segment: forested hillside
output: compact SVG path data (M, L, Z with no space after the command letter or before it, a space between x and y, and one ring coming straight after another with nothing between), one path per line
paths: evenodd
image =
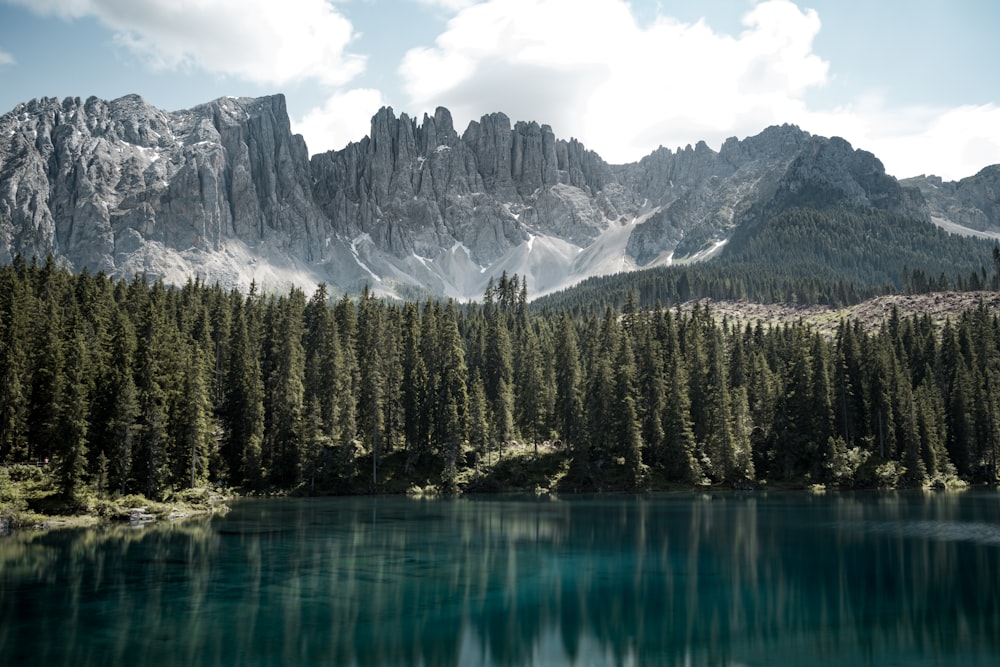
M912 219L870 207L851 206L842 202L809 208L795 206L776 212L761 211L735 231L718 256L709 262L591 278L572 289L538 299L538 307L588 309L621 308L630 292L634 292L641 306L673 305L693 299L740 300L762 303L822 304L840 307L893 291L922 292L951 290L976 290L990 286L996 271L991 255L994 242L951 234L926 221Z
M414 484L450 491L502 488L495 473L515 448L554 465L549 481L552 490L661 488L671 483L745 486L767 479L849 486L917 485L951 480L996 481L1000 430L1000 320L985 305L963 312L939 328L927 317L902 318L893 313L877 333L845 321L831 338L800 324L740 328L717 322L708 309L645 309L629 298L622 310L576 316L564 311L529 311L525 283L515 276L491 285L480 304L386 302L370 295L331 302L323 286L310 296L295 288L283 295L244 294L194 282L176 290L137 278L129 282L17 261L0 269L0 462L49 461L67 498L89 488L104 494L141 493L157 499L172 490L210 483L255 490L335 493L397 491Z

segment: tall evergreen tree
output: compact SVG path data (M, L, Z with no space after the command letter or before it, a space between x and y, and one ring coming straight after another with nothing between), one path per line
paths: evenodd
M635 363L629 335L624 331L619 339L615 361L614 425L615 453L620 453L624 461L627 484L632 489L636 489L643 483L646 473L646 467L642 460L643 440L636 408L637 396Z
M0 463L26 460L28 456L28 417L30 385L28 346L29 338L29 317L34 308L34 303L27 280L12 266L0 271Z
M190 347L189 357L184 369L183 394L175 419L176 425L174 464L175 487L189 486L195 488L206 483L208 479L210 456L215 448L216 426L211 397L211 374L204 358L202 348L193 343Z
M83 478L86 468L87 446L87 434L89 426L88 350L83 333L77 330L70 343L70 351L65 370L65 377L58 413L58 422L56 446L58 453L58 463L57 470L60 491L65 498L74 499L84 482Z
M514 437L514 395L513 354L509 331L504 313L500 307L495 307L488 302L485 307L486 329L484 359L482 371L483 381L487 399L490 404L494 429L493 439L502 454L502 449L505 443ZM501 288L507 288L506 275L501 282Z
M733 481L736 465L736 445L733 430L733 418L727 368L724 356L724 344L720 330L716 329L707 335L708 374L705 383L706 417L703 461L707 463L707 472L717 481Z
M703 471L696 457L696 440L691 419L691 406L686 366L682 357L676 326L672 325L668 314L664 334L666 340L667 358L671 360L668 370L669 393L663 417L665 445L665 458L664 465L670 477L688 483L700 483L703 476Z
M356 346L357 328L357 310L353 302L345 295L337 304L334 311L339 337L341 352L340 356L341 362L336 378L335 395L337 399L336 411L337 415L337 424L334 441L339 449L339 465L344 474L344 482L349 481L356 471L355 464L358 431L357 410L357 399L359 391L359 378L358 355Z
M272 416L265 432L264 449L264 460L269 469L271 481L280 486L291 485L298 481L296 477L299 470L300 422L303 413L305 361L302 343L306 300L303 291L293 287L287 296L278 300L271 333L271 353L272 365L266 386L269 409L264 413Z
M109 461L108 480L109 486L124 494L132 473L133 455L139 412L137 388L134 381L133 372L137 344L133 325L119 308L113 314L110 365L104 376L97 398L103 402L102 414L105 418L99 431L102 435L103 452Z
M457 326L457 310L454 303L449 299L439 331L439 347L442 352L441 382L439 398L441 423L434 429L439 438L443 461L442 483L446 491L451 492L457 490L457 475L459 459L467 439L465 431L469 405L466 381L467 371L462 343Z
M253 489L259 488L262 482L262 448L264 437L264 387L260 359L259 321L257 311L259 298L251 292L244 304L238 299L234 309L227 390L226 419L228 438L224 450L224 458L228 466L231 482Z
M372 485L376 484L378 459L383 446L386 388L386 370L383 358L385 335L384 313L381 304L366 290L359 302L357 343L359 376L358 415L360 438L371 456L372 472Z
M589 464L588 445L584 423L582 384L576 330L568 315L564 312L559 319L554 357L555 361L555 423L558 431L574 461L581 464L586 468Z
M137 354L137 364L135 376L138 404L137 435L134 450L132 470L133 481L132 488L153 499L158 499L167 488L169 464L167 459L168 445L168 419L167 398L163 385L167 374L164 367L165 358L165 329L167 325L163 320L163 290L156 290L153 297L147 303L138 337Z
M416 304L408 303L404 307L403 315L402 346L402 394L400 401L404 416L404 429L408 462L416 459L426 448L426 438L422 436L422 428L423 416L427 409L427 372L422 352L420 317Z

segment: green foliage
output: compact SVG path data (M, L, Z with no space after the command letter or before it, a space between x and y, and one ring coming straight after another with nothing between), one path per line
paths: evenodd
M177 290L137 279L129 283L19 263L0 269L0 283L11 290L0 296L0 397L0 447L5 499L15 484L51 479L63 506L80 506L137 493L156 501L193 486L219 484L256 492L342 493L401 492L411 486L451 493L470 488L642 489L665 484L720 484L744 488L764 479L845 487L947 485L962 481L996 483L1000 446L1000 319L984 304L936 326L926 317L903 318L893 311L876 331L846 321L828 338L800 323L742 329L716 320L706 306L685 311L642 307L640 297L625 297L622 312L607 307L598 313L528 309L524 281L508 276L487 291L483 304L394 304L366 295L331 303L323 285L309 298L299 290L276 296L226 294L195 281ZM25 318L12 311L15 302L25 308Z

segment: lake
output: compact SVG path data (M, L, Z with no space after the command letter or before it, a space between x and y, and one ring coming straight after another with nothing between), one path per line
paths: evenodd
M389 665L394 666L513 665L991 665L1000 665L1000 492L969 491L961 493L730 493L542 498L504 496L431 501L398 497L237 501L228 515L139 529L124 526L18 534L0 540L0 665Z

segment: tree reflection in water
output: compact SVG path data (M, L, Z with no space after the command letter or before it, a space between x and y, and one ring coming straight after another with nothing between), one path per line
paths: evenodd
M1000 500L995 493L916 494L773 494L542 499L495 498L421 501L399 498L244 501L227 516L136 531L125 527L18 534L0 541L0 664L93 665L447 665L810 664L997 664L1000 659Z

